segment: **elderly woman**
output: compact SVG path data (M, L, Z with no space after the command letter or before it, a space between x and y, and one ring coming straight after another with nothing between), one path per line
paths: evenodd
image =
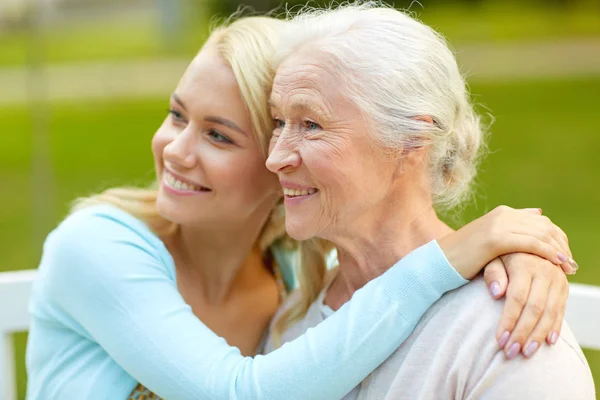
M453 206L465 197L476 170L475 163L484 137L453 54L436 32L403 13L371 3L299 15L282 51L271 96L272 115L277 126L271 144L267 167L278 175L285 192L286 228L291 237L301 240L317 237L335 244L340 265L320 284L322 289L302 319L282 333L282 341L289 341L323 321L351 298L355 291L386 271L397 259L429 241L445 237L453 231L437 217L434 206ZM464 287L443 296L422 319L404 344L380 367L344 398L349 399L502 399L594 399L594 385L585 359L568 326L546 338L534 335L521 347L509 333L497 332L498 344L491 340L501 308L490 299L482 279L476 279ZM552 305L540 300L525 308L524 314L535 314ZM509 367L507 359L536 352L540 355L531 359L521 358ZM544 316L534 330L543 329L550 323ZM284 311L295 305L293 296L284 307ZM270 339L269 348L275 348L278 337ZM557 346L540 346L545 339ZM354 329L354 321L348 321L348 329Z

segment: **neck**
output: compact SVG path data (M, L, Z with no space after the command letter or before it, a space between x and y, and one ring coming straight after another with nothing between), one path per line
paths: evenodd
M338 272L327 293L326 303L335 310L351 298L352 294L371 280L381 275L406 255L427 242L445 236L453 230L440 220L434 210L430 194L426 191L402 189L392 200L386 200L346 230L347 234L338 235L333 241L337 246L339 264Z
M182 225L175 235L168 242L168 246L174 258L178 274L183 276L187 279L192 279L198 290L209 304L218 304L227 301L237 280L259 275L255 273L257 269L264 269L261 252L257 245L260 232L268 216L252 221L247 221L242 224L235 224L231 227L223 226L202 227Z

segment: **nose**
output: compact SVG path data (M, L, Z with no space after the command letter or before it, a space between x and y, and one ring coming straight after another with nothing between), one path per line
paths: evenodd
M173 140L164 147L163 154L163 159L171 164L180 166L189 169L193 168L197 164L197 159L194 153L195 143L195 136L189 125L175 137Z
M296 147L292 136L283 131L281 134L271 146L268 157L266 161L266 167L272 172L277 173L297 168L301 165L302 161L301 157Z

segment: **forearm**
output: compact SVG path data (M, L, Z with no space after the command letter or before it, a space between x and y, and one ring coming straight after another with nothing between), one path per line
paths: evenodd
M151 238L144 237L122 224L115 224L113 215L106 219L101 215L81 221L71 221L48 243L43 262L47 273L46 292L49 298L83 328L124 371L162 397L181 399L320 399L339 398L360 382L391 354L410 333L424 312L445 292L465 283L449 264L435 241L406 256L381 276L357 291L351 300L329 319L299 338L268 355L251 358L242 356L237 348L230 346L199 320L182 298L162 257L157 255Z

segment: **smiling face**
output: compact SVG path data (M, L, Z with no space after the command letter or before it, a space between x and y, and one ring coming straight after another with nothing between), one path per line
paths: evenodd
M384 202L392 200L392 187L396 177L398 163L389 157L382 157L382 148L375 140L360 109L348 99L344 89L344 83L326 67L331 61L330 56L305 49L284 61L277 71L271 97L272 115L277 125L271 143L267 167L278 175L285 192L286 228L290 236L301 240L316 236L332 240L338 235L352 234Z
M243 100L234 74L212 45L207 44L190 65L178 85L171 99L169 114L153 138L152 145L157 177L160 184L157 200L157 209L161 216L178 224L190 225L207 222L222 224L238 224L256 216L266 218L280 195L280 188L276 177L264 167L264 159L252 129L251 117Z

